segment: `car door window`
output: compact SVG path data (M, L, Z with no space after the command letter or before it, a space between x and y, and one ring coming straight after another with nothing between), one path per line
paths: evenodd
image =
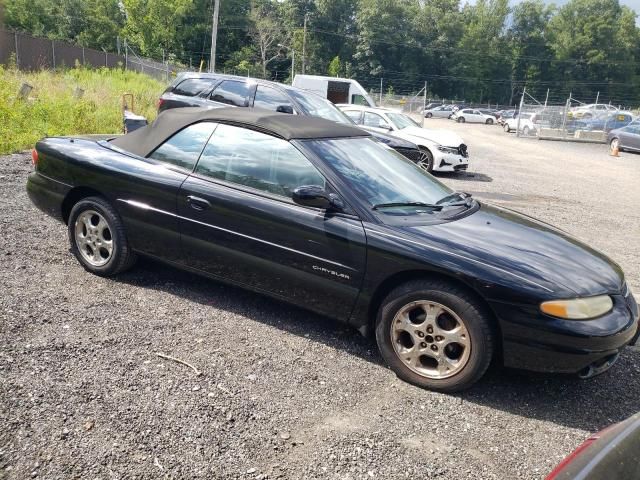
M342 111L357 124L361 124L361 112L357 110L344 110L346 111Z
M261 85L258 85L254 101L254 107L277 111L284 113L294 113L293 105L286 95L273 88Z
M178 132L171 137L150 154L149 157L159 161L167 163L192 171L207 141L218 124L211 122L201 122L189 126Z
M301 152L287 141L258 132L238 127L222 124L215 131L204 150L196 168L196 173L217 179L284 197L291 198L294 188L305 185L317 185L325 188L325 179Z
M223 82L215 88L211 95L211 100L222 103L242 107L247 106L247 100L252 88L248 83L236 81L227 81L229 80Z
M173 93L176 94L186 96L195 96L203 92L207 89L211 87L215 80L216 79L206 79L197 78L193 79L188 79L181 82L173 89Z
M363 125L368 127L383 128L387 123L383 118L383 117L377 114L369 112L364 112Z

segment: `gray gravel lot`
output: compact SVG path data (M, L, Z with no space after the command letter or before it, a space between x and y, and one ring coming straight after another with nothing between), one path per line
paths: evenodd
M115 279L104 279L85 273L68 251L65 228L31 206L24 187L30 166L28 154L0 157L0 446L0 478L246 478L390 479L401 478L488 479L540 479L591 432L640 410L640 350L627 350L611 372L586 382L567 376L533 374L494 367L477 387L458 395L435 394L400 382L381 362L374 343L340 324L275 301L147 261ZM640 155L623 154L618 160L607 155L606 147L519 140L495 127L430 120L426 125L459 130L469 145L473 161L469 174L441 177L445 183L492 202L520 210L557 225L604 251L622 265L634 290L640 293ZM157 357L159 351L196 365L204 374L198 378L188 367Z

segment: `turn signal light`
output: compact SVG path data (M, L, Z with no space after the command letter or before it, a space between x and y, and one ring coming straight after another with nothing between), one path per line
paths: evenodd
M34 167L37 165L38 161L38 153L36 149L35 148L31 150L32 163Z
M582 320L594 318L603 315L611 310L613 306L613 302L610 296L606 295L600 295L600 296L562 300L555 300L544 302L540 305L541 311L549 315L560 318L574 320Z

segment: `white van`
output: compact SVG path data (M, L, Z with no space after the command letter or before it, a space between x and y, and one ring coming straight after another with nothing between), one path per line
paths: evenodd
M293 86L318 94L336 104L352 104L376 107L375 103L363 87L356 81L352 79L323 76L309 75L303 75L299 74L294 77Z

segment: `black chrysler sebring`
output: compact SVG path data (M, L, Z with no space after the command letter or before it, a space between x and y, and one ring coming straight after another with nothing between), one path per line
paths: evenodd
M34 172L29 175L27 190L36 206L66 223L72 252L87 271L103 276L114 275L132 266L137 255L148 256L188 270L270 295L353 325L364 334L374 333L383 358L400 378L420 386L448 392L466 388L482 377L494 357L510 367L593 376L611 367L623 348L637 339L638 308L619 267L607 257L552 226L514 212L480 202L467 194L453 191L391 149L375 141L363 130L313 117L302 117L254 109L227 108L211 110L184 108L161 113L153 124L119 138L45 138L33 150Z

